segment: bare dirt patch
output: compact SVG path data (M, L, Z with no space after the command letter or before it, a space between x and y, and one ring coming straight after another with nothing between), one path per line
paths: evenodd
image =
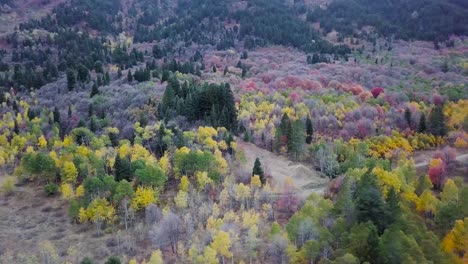
M18 188L13 195L6 197L0 194L0 246L0 255L9 252L16 256L23 255L33 256L39 254L41 241L48 240L56 247L62 263L67 260L78 264L86 255L92 258L98 263L102 263L110 256L115 255L120 256L125 255L129 257L135 256L140 260L149 250L151 245L146 240L146 231L138 233L132 227L127 234L119 225L107 227L102 235L98 235L93 225L89 224L75 224L70 221L68 214L68 202L58 197L47 197L43 194L42 187L24 186ZM110 245L106 241L118 241L117 245ZM20 262L20 257L15 260Z
M291 177L297 191L300 196L305 198L313 192L323 193L328 182L326 178L321 175L318 171L314 170L310 164L299 162L293 162L283 156L277 155L264 149L258 147L251 143L239 142L239 146L244 150L247 161L243 166L245 170L252 170L255 160L258 156L266 174L270 175L275 186L277 186L279 191L281 191L287 178Z

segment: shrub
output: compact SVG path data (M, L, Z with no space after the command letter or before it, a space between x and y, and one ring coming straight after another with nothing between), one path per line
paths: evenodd
M52 196L58 193L58 187L57 185L53 183L51 183L47 184L44 188L44 190L47 196Z
M106 264L121 264L121 262L119 258L115 256L113 256L109 258L105 263Z
M23 167L26 172L39 177L50 180L55 177L55 162L49 155L42 153L28 153L24 155L21 161Z
M78 200L74 199L71 199L69 205L69 216L72 221L77 222L78 220L79 213L79 209L81 208L80 202Z
M94 264L95 262L91 259L89 257L85 257L80 263L81 264Z
M11 194L15 189L15 181L16 181L15 177L9 176L8 176L3 183L0 188L0 192L6 194L4 195L8 195Z

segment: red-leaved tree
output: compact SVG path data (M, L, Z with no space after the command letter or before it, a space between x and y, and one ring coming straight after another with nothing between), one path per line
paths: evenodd
M428 174L435 189L440 189L444 182L446 174L446 165L444 161L440 158L432 158L429 164Z
M380 94L384 92L384 89L381 87L376 87L372 89L371 92L375 99L376 98L380 95Z

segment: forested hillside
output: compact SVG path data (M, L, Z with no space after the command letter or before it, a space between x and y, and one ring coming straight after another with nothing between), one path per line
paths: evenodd
M21 263L137 264L142 263L385 263L467 263L468 257L468 74L467 3L459 0L374 1L362 0L293 0L177 0L67 0L0 1L0 21L12 21L0 27L0 259L0 264Z
M324 9L318 8L308 13L307 20L314 22L319 22L321 26L326 31L336 30L346 35L356 35L358 30L365 26L373 26L377 32L384 36L394 36L398 38L406 39L436 41L441 41L445 40L452 35L466 35L468 31L468 19L466 14L468 11L468 6L466 2L458 0L425 0L407 1L403 0L391 1L379 1L363 0L339 1L334 1Z

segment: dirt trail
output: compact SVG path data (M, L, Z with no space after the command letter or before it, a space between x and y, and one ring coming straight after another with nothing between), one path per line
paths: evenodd
M429 162L432 157L430 156L423 160L425 161L421 161L415 164L416 169L417 168L421 168L425 167L429 165ZM461 154L456 156L456 161L463 163L468 163L468 153L466 154Z
M246 170L252 170L254 162L257 157L260 159L265 172L271 176L275 185L281 190L287 177L291 177L296 188L301 197L306 197L312 193L312 192L323 193L328 182L326 178L321 177L320 173L313 169L309 164L298 162L292 162L283 156L277 155L264 149L258 147L251 143L239 142L239 146L244 150L247 161L244 165Z

